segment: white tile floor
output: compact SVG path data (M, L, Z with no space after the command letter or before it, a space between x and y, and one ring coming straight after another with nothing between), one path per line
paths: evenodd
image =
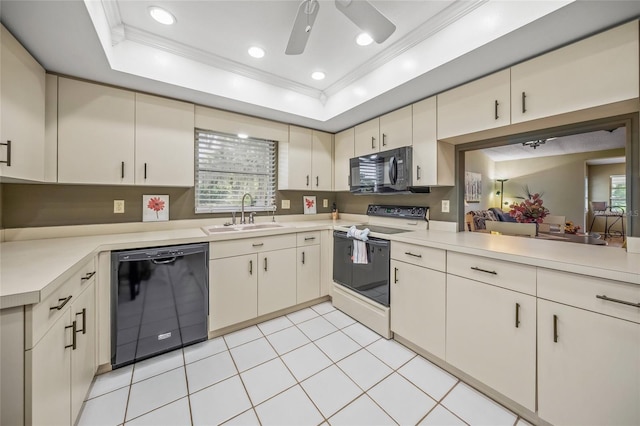
M217 424L240 425L417 425L528 425L522 419L415 353L394 341L384 339L325 302L230 334L152 358L96 377L77 425L208 425Z

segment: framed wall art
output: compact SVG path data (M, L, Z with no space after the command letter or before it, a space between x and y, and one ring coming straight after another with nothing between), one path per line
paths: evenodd
M478 203L481 201L482 189L482 176L480 173L470 172L465 172L465 201L468 203Z

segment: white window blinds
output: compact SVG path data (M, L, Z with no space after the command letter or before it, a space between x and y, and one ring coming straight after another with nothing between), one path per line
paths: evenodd
M240 211L243 194L249 193L253 200L251 207L247 196L245 211L258 211L271 210L275 204L276 178L276 141L237 137L208 130L196 129L196 144L195 209L196 213Z
M610 207L626 207L626 175L610 175Z

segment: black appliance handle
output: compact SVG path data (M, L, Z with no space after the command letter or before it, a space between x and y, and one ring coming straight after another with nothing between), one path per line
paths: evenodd
M389 178L392 185L395 185L397 182L398 168L398 164L397 160L395 156L392 156L389 161L390 166L389 169Z
M151 259L151 262L157 265L174 263L177 259L177 256L173 256L173 257L161 259L162 260L155 259Z

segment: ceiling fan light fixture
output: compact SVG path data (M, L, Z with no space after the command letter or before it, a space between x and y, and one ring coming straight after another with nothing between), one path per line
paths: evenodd
M367 33L362 33L358 35L356 39L356 43L360 46L366 46L370 45L373 41L373 38Z
M311 74L312 79L317 80L319 81L324 79L326 76L324 72L320 71L316 71Z
M253 46L248 49L248 53L251 57L259 59L265 57L265 50L257 46Z
M548 139L539 139L541 140L536 140L524 142L521 144L525 147L530 147L534 149L534 150L541 145L545 144L547 140Z
M171 25L175 23L176 19L171 13L164 9L156 6L152 6L148 9L151 17L156 21L164 25Z

